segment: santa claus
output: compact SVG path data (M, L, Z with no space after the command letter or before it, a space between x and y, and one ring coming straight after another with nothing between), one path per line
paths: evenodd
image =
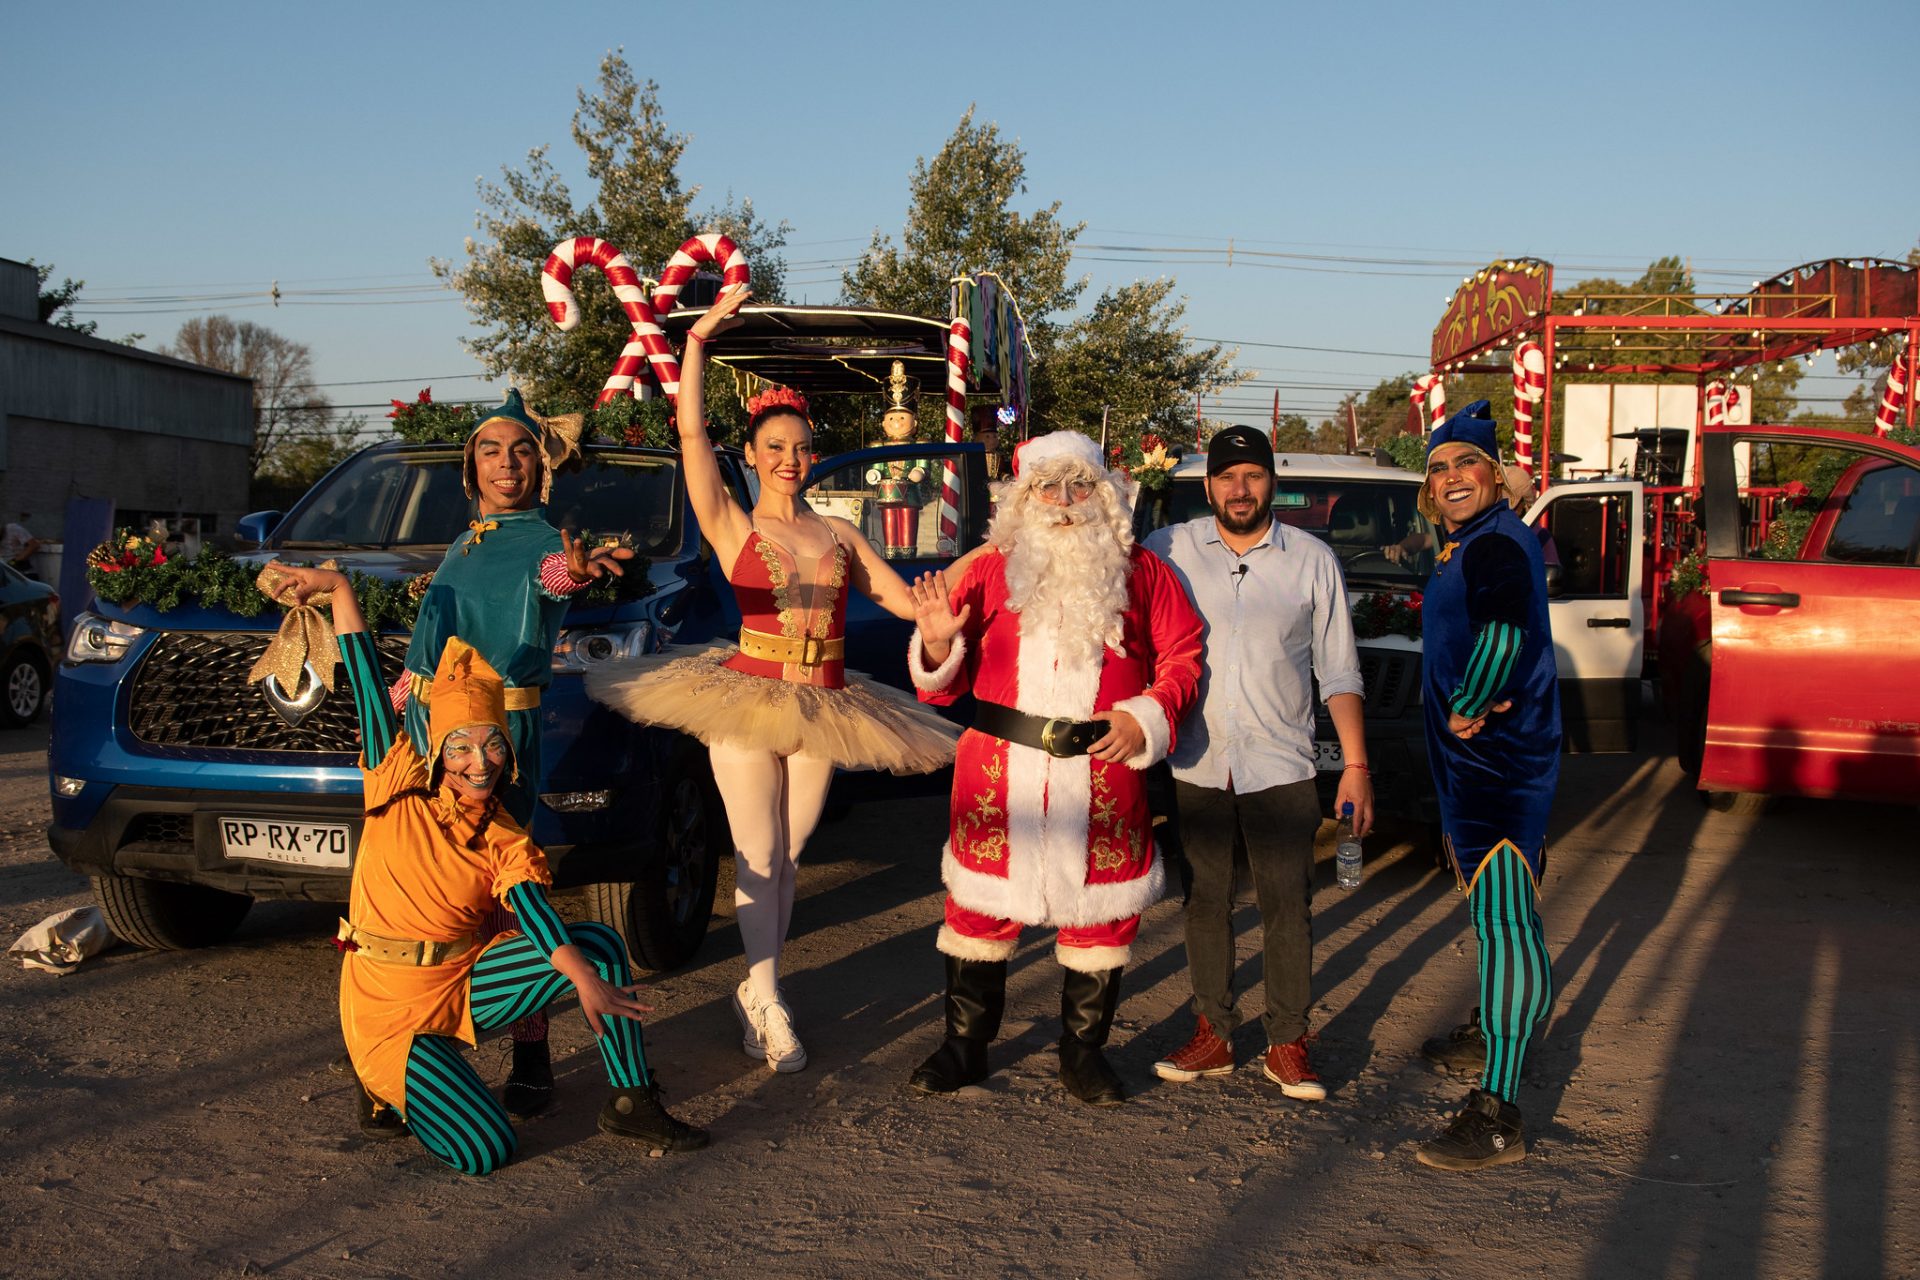
M951 587L944 574L927 575L914 584L918 623L908 663L922 700L945 706L972 692L978 702L975 720L958 745L943 874L949 892L937 945L947 958L946 1040L914 1073L911 1084L924 1092L948 1093L987 1078L987 1046L998 1032L1010 958L1023 924L1057 928L1056 955L1065 969L1059 1049L1062 1082L1077 1099L1100 1106L1123 1102L1126 1090L1102 1054L1142 910L1162 895L1165 876L1155 851L1141 771L1167 756L1176 726L1197 695L1202 625L1170 569L1132 541L1127 504L1091 438L1062 430L1020 446L982 551L968 558Z

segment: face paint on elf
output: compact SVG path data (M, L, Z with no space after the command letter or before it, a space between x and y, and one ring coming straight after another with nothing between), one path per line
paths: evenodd
M511 754L507 739L495 725L471 725L448 733L443 745L440 764L447 784L463 799L480 800L489 796L506 769Z

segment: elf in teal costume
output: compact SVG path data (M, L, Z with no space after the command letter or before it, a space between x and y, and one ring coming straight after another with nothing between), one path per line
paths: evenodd
M582 415L542 418L527 411L517 390L509 390L502 405L484 414L464 445L463 476L466 494L476 502L477 516L451 546L424 594L393 701L417 750L429 752L429 700L416 694L429 689L447 640L456 635L471 645L504 678L508 726L516 772L498 792L503 809L529 830L542 776L538 706L551 677L552 653L571 597L608 573L620 576L632 550L606 547L586 548L547 522L544 511L555 472L578 460ZM513 1025L514 1064L505 1088L505 1106L516 1115L535 1115L550 1103L553 1081L544 1015L536 1014ZM499 910L494 921L498 933L519 928L512 914Z
M1428 747L1446 847L1469 904L1478 939L1481 1005L1468 1024L1424 1047L1426 1056L1447 1065L1479 1070L1481 1081L1451 1124L1416 1153L1421 1164L1464 1171L1517 1161L1526 1155L1517 1090L1528 1043L1552 1006L1552 974L1537 905L1548 815L1557 780L1562 728L1541 543L1507 503L1494 424L1483 399L1445 420L1429 437L1420 510L1444 532L1422 605L1424 705Z

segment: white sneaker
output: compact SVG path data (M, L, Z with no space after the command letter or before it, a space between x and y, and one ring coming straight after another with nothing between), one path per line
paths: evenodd
M767 1064L776 1072L788 1073L802 1070L807 1064L807 1054L792 1026L792 1013L784 1001L778 999L762 1009L764 1051Z
M743 1030L742 1047L747 1056L757 1059L766 1059L767 1053L764 1037L765 1008L757 1002L749 980L743 980L733 994L733 1008Z

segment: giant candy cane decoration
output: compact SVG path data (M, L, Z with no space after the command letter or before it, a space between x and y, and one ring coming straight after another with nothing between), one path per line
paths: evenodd
M651 301L646 296L641 280L624 254L604 240L582 236L559 243L547 259L542 272L542 291L552 320L564 332L580 324L581 312L571 286L573 271L580 265L598 266L607 277L632 325L633 333L595 403L599 406L622 394L631 395L644 360L651 367L652 377L672 404L677 402L680 365L659 322L673 308L684 285L702 262L722 265L724 289L749 285L750 271L741 250L725 235L707 233L690 238L673 254Z
M1513 359L1514 413L1514 446L1516 464L1533 474L1533 438L1532 431L1533 407L1544 397L1546 382L1544 349L1540 344L1529 340L1521 342L1515 349Z
M970 355L971 334L967 320L957 316L951 321L947 351L946 420L946 439L957 445L963 441L967 423L966 387ZM943 466L939 516L942 553L958 551L958 476L954 464L950 461Z
M625 255L607 241L592 237L576 237L557 244L543 265L541 286L550 317L563 333L578 327L582 315L570 282L577 267L585 265L597 266L605 275L633 326L633 336L623 349L608 380L595 401L596 408L623 394L631 396L646 355L644 340L647 329L659 333L640 278Z
M1726 422L1730 388L1724 380L1717 379L1708 383L1705 389L1703 420L1703 425L1709 428L1723 426Z
M1886 385L1875 418L1875 436L1886 438L1894 428L1911 390L1908 381L1911 371L1907 366L1912 354L1911 347L1897 352L1887 375Z
M1417 377L1411 389L1411 398L1414 404L1423 407L1425 411L1426 424L1423 435L1445 420L1445 391L1441 375L1429 373Z

